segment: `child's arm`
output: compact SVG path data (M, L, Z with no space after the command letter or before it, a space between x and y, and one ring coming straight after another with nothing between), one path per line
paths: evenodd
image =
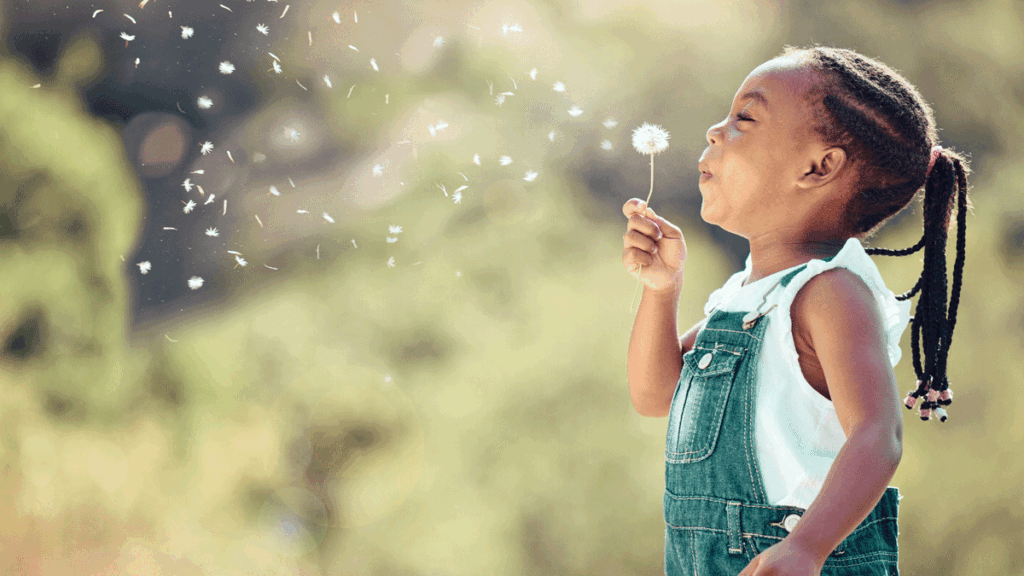
M825 376L829 392L847 440L835 459L818 495L805 512L790 537L815 554L821 562L865 519L883 495L902 457L902 418L899 395L894 372L888 358L886 337L880 312L869 287L854 273L842 267L814 276L798 293L791 307L792 317L798 318L817 355Z
M652 291L645 287L633 326L627 355L627 375L631 398L636 412L642 416L660 417L667 414L682 367L682 361L677 326L678 301L681 291L679 287L665 292Z

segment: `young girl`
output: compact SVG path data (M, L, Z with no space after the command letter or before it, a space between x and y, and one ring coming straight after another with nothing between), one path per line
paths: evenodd
M686 252L681 230L633 198L622 207L628 219L622 262L634 277L640 265L645 288L629 345L628 376L634 409L645 416L669 417L666 441L665 570L666 575L814 576L898 574L898 488L887 486L901 459L903 426L894 368L901 356L899 340L910 318L910 297L921 291L912 331L913 363L919 381L903 402L909 410L924 395L919 416L928 421L933 411L943 422L952 397L944 366L954 328L964 260L968 165L963 155L939 146L932 110L910 83L890 67L850 50L817 46L806 48L787 47L781 55L753 69L736 94L729 115L706 132L708 146L699 161L702 219L750 240L746 267L709 296L704 319L677 340L676 318ZM924 236L906 250L864 249L862 243L917 196L923 186ZM912 289L897 297L888 289L869 255L910 255L924 248L924 271ZM958 211L957 255L948 317L946 311L946 244L954 202ZM921 366L917 343L924 332L925 367Z

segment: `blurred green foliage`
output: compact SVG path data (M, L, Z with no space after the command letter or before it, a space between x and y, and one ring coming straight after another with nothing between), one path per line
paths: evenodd
M1019 403L1002 400L1021 388L1022 266L1004 247L1005 214L1023 213L1017 186L1024 174L1017 147L1021 84L1024 61L982 31L997 29L1006 42L1024 32L1003 1L934 4L917 11L886 3L791 4L785 14L770 16L766 2L695 2L685 17L673 3L626 9L616 2L533 6L537 42L513 49L475 48L472 34L441 57L436 73L405 79L398 72L353 78L376 98L389 93L395 104L385 113L338 88L324 103L333 137L353 148L372 149L425 98L453 107L476 135L490 130L503 145L540 168L536 183L487 167L477 172L461 205L433 186L466 165L477 140L424 147L406 180L422 182L371 212L357 213L325 234L337 246L379 235L385 223L409 223L393 250L376 243L310 256L321 238L300 238L281 250L288 271L224 275L230 290L219 306L188 311L128 335L125 275L140 228L142 200L118 135L85 113L70 87L96 74L87 41L72 44L53 83L43 83L16 61L0 62L0 341L0 526L0 572L90 574L110 566L125 574L605 574L662 573L663 419L640 418L632 409L624 370L635 281L621 268L622 202L647 193L647 160L629 149L627 134L643 120L669 125L673 144L656 162L654 206L685 232L689 256L678 321L683 331L701 318L705 298L735 270L679 191L693 176L705 129L721 114L748 71L789 44L825 43L856 48L901 70L933 104L943 134L976 155L963 294L947 372L957 395L945 425L906 414L903 461L891 484L901 488L901 571L908 574L1018 574L1024 566L1019 550L1022 415ZM590 112L589 121L570 124L562 106L507 102L503 117L481 93L487 81L528 72L532 57L560 76ZM877 258L876 262L894 293L910 289L920 272L921 258ZM917 214L883 230L871 244L902 248L915 243L922 228ZM603 197L585 185L589 164L612 166L616 198ZM908 328L896 374L902 391L913 383ZM568 126L551 147L545 138L556 109ZM599 128L601 109L621 119L614 133ZM617 137L614 155L597 148L603 137ZM252 227L250 245L266 232Z

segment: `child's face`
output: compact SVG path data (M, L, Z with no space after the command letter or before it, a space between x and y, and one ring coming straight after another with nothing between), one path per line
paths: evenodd
M816 163L826 150L811 130L811 113L803 99L803 94L812 86L815 79L813 72L793 58L776 58L757 67L751 72L735 95L730 112L726 119L710 127L706 135L709 144L698 164L703 173L699 185L703 200L701 214L704 220L747 238L786 228L799 232L809 224L806 220L834 188L812 187ZM767 102L745 96L750 93L761 94ZM805 193L809 186L814 193L809 196Z

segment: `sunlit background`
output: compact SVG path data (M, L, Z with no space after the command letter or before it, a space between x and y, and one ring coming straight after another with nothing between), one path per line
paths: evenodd
M971 154L974 212L968 216L964 285L947 373L956 395L946 424L905 411L904 456L891 485L900 487L900 571L912 575L1022 575L1024 384L1021 362L1024 333L1024 166L1020 143L1024 128L1024 4L1016 0L913 1L723 0L513 0L509 1L99 0L92 2L0 0L0 479L0 573L24 575L662 575L665 419L640 417L631 405L625 368L636 282L622 267L623 202L649 193L649 159L631 148L630 134L645 121L668 130L671 146L656 158L652 207L683 230L689 252L678 320L683 331L701 318L707 296L743 265L748 244L700 219L697 163L708 127L724 117L745 75L788 45L823 44L855 49L899 69L934 107L943 145ZM915 244L923 229L917 201L867 244L900 249ZM922 270L921 256L874 259L891 290L909 291ZM902 394L914 387L908 328L896 373Z

